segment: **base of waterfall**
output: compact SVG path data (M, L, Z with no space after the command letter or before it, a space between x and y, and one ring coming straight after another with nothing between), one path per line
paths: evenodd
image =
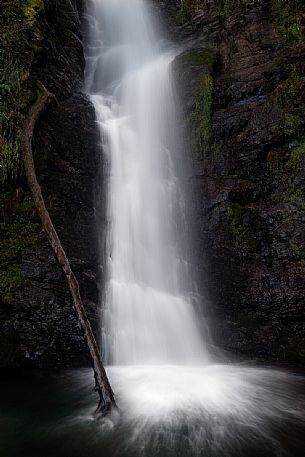
M215 365L202 366L134 366L108 367L107 371L116 395L119 411L101 419L95 415L96 397L90 369L53 372L25 373L21 392L17 380L3 374L0 381L0 452L2 457L139 457L292 457L304 457L305 416L304 376L274 369L252 368L242 365Z

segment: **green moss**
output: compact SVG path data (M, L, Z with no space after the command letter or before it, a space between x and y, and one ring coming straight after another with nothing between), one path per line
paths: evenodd
M40 0L1 0L0 29L0 185L2 189L0 197L0 301L9 303L16 292L24 285L24 278L20 266L24 250L34 243L36 226L32 221L33 208L28 195L20 202L21 198L16 195L14 189L22 176L23 172L20 150L20 138L24 120L27 113L36 96L36 84L31 78L32 70L37 54L42 42L42 37L40 20L44 7L44 2Z
M305 259L305 251L304 246L303 244L291 241L289 241L289 244L290 250L293 256L297 258L299 260L304 261Z
M277 86L274 92L274 99L279 108L284 109L287 105L288 109L292 104L298 106L299 102L298 98L300 98L303 93L305 85L305 77L298 71L293 69L288 78L284 82Z
M305 141L299 143L291 144L289 150L283 149L278 151L274 151L273 154L269 154L268 159L270 169L273 182L272 183L274 190L273 199L279 202L284 202L292 204L299 208L301 211L305 210L305 186L301 184L299 179L296 179L301 170L304 168L305 160Z
M300 41L304 41L305 37L305 33L304 16L305 11L304 2L301 0L294 0L290 2L283 0L272 0L272 11L274 28L279 35L286 37L289 44L299 43Z
M283 141L289 142L302 139L304 135L304 113L305 105L304 101L305 83L305 78L303 75L301 68L295 67L297 68L293 68L288 78L282 83L275 88L273 95L273 102L281 112L282 118L278 125L274 126L274 131L279 137Z
M281 127L282 132L281 132L284 137L289 139L291 138L295 138L299 134L302 123L302 122L299 116L294 114L288 113L284 113L283 123Z
M37 227L31 220L31 215L33 212L33 205L28 195L22 203L18 203L14 194L9 194L1 197L2 216L0 223L0 299L5 302L9 302L13 297L14 293L24 284L24 279L20 267L21 257L25 249L33 244L35 240L35 234Z
M300 163L304 158L305 156L305 141L301 143L297 144L291 148L291 151L289 159L287 163L287 166L299 169Z
M272 179L272 183L274 187L274 188L278 189L281 184L285 178L285 164L287 161L287 155L285 151L280 150L278 151L276 150L269 153L268 158L268 165L271 173Z
M191 15L194 11L197 5L198 1L199 0L180 0L180 4L177 15L178 19L182 22L185 22Z
M8 267L5 271L0 271L0 295L3 302L8 303L12 300L14 293L22 286L24 282L24 278L22 274L19 266L13 264Z
M191 124L193 142L195 146L199 149L205 148L209 142L212 120L212 110L214 86L214 82L212 77L209 73L205 73L200 79L199 87L195 103L195 107L189 118L190 126Z
M305 186L303 174L305 163L305 141L298 144L290 145L290 149L283 149L278 151L274 151L272 155L268 157L269 164L273 181L273 192L271 196L272 200L280 205L279 222L285 224L287 220L291 226L300 227L305 211ZM289 241L290 254L295 260L304 262L305 258L305 252L303 238L297 230L291 234Z
M220 8L219 14L221 21L223 21L229 16L233 9L234 5L234 0L222 0Z
M228 203L226 209L227 207L227 215L230 226L230 230L233 235L237 238L241 235L242 235L244 231L244 227L242 223L242 210L241 206L237 203Z
M207 65L209 68L210 72L212 72L215 62L215 53L206 49L205 50L199 51L193 51L187 54L186 58L189 63L193 65Z
M40 0L1 0L0 29L0 154L0 181L3 185L17 181L22 171L22 166L20 156L20 137L25 116L34 98L34 85L30 78L30 70L34 61L42 39L39 23L39 16L42 11L44 3Z
M28 0L23 7L25 16L26 16L28 23L31 27L38 18L40 13L44 11L44 4L42 0Z

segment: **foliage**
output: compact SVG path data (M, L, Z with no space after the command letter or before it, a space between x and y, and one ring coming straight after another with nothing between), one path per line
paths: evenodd
M211 125L212 109L214 86L214 82L212 76L208 73L206 73L201 76L197 95L194 109L189 118L192 130L193 141L196 146L201 149L207 146L210 136Z
M39 19L44 7L42 0L1 0L0 33L0 156L0 181L3 185L7 183L16 181L22 172L22 166L20 156L20 136L24 118L35 96L32 83L29 77L31 66L40 47L39 45L42 39L39 23Z
M275 151L268 157L269 165L273 179L273 185L275 190L274 199L289 202L300 207L304 208L305 204L305 183L300 174L304 168L305 162L305 141L300 142L296 142L291 147L289 151L284 150Z
M275 126L275 131L283 141L292 141L301 140L304 135L304 124L305 94L305 78L302 74L302 68L295 66L292 70L287 79L279 85L276 88L273 94L273 98L274 102L280 111L282 119L279 125Z
M240 1L232 0L221 0L220 2L219 11L219 15L221 23L224 23L227 17L229 17L232 12L236 10L237 12L242 13L249 2L249 0L238 0Z
M234 5L234 0L223 0L221 3L219 14L221 20L223 21L228 17L231 12Z
M291 65L284 69L289 71L288 76L282 83L278 85L273 93L273 102L279 110L280 120L273 130L281 144L281 146L268 154L268 163L271 175L271 182L273 189L272 198L276 201L282 203L287 203L296 207L302 212L305 210L305 183L303 171L305 164L305 133L304 129L305 125L304 115L305 103L305 80L302 62Z
M238 238L244 234L245 230L245 226L242 222L242 210L241 206L237 203L227 202L226 208L227 214L227 220L229 221L230 227L230 232L237 238Z
M208 66L210 71L212 71L215 63L215 56L213 52L206 49L207 50L190 51L192 52L188 53L186 57L188 62L192 64L193 65L206 65Z
M196 7L198 2L198 0L180 0L180 4L178 12L178 19L182 20L181 21L181 22L185 22L189 17Z
M24 249L32 245L35 239L36 224L31 221L31 214L33 210L30 198L26 196L22 203L18 203L14 195L10 194L1 196L1 205L0 234L0 299L4 302L8 302L12 299L13 295L24 283L24 279L20 267L21 256Z
M298 144L297 144L293 147L292 147L290 155L288 162L288 166L292 166L298 168L300 164L300 159L301 161L304 157L305 159L305 142L303 142Z
M273 129L281 143L281 147L269 154L269 163L274 191L274 198L277 200L288 202L298 206L301 210L303 208L305 199L305 188L302 176L302 171L305 164L305 134L304 130L305 122L304 118L305 102L305 83L304 68L301 62L297 62L286 68L289 72L285 80L278 85L273 93L273 101L279 111L280 117L280 121Z
M305 36L305 11L304 2L301 0L293 0L288 2L287 0L272 0L272 7L273 21L275 29L278 34L287 38L288 43L293 44L297 43L304 40Z

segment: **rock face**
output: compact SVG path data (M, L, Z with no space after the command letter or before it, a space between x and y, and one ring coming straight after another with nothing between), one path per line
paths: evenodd
M98 293L97 287L98 265L98 245L94 205L99 166L99 135L96 128L94 108L82 93L84 61L79 18L81 5L67 0L62 2L50 1L46 10L47 27L52 31L36 66L35 75L56 97L56 101L52 103L36 125L34 139L34 151L36 170L51 217L79 282L83 299L92 325L96 329ZM25 280L24 284L8 303L2 303L0 315L0 331L1 337L0 366L23 366L48 367L88 364L87 351L72 306L72 302L61 270L55 260L50 246L36 219L37 226L35 243L22 253L21 270Z
M151 5L164 23L169 37L184 48L173 64L183 109L184 121L181 125L188 145L185 152L191 167L186 180L192 218L193 257L198 271L198 280L215 344L252 358L257 356L294 363L304 363L305 313L304 309L305 271L304 229L305 167L305 79L304 12L300 1L285 2L274 0L150 0ZM40 79L57 98L37 123L35 131L34 149L37 172L50 213L79 282L87 311L94 328L98 318L98 284L102 273L98 265L97 218L104 229L107 223L94 211L95 183L102 179L98 144L100 140L95 124L94 110L82 92L84 61L80 29L81 0L45 1L48 37L34 70L33 79ZM46 367L79 365L88 363L85 347L62 272L57 264L34 211L30 208L31 219L36 223L35 242L23 252L19 260L25 284L0 306L0 366L23 366Z
M304 303L305 281L304 221L305 177L305 134L304 130L305 80L304 6L299 1L283 7L283 2L259 1L216 2L202 0L191 2L170 2L171 9L163 2L158 2L161 8L165 8L173 38L183 43L185 50L173 63L185 117L186 133L192 146L188 152L192 169L188 182L193 215L195 256L199 271L201 290L209 304L207 312L215 343L231 351L253 356L302 364L305 360L305 312Z

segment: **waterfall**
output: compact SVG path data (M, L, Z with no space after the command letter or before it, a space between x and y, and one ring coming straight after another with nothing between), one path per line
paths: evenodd
M171 64L177 51L168 43L161 40L153 23L153 16L144 0L90 0L86 14L89 38L86 50L86 90L94 104L101 137L103 161L106 165L107 224L100 227L101 237L107 231L105 290L102 302L101 331L104 360L120 411L119 420L114 413L103 421L92 438L94 444L99 436L103 442L98 448L96 455L105 450L107 455L143 457L170 456L206 457L225 456L273 457L299 455L286 453L286 434L281 432L285 423L287 430L305 429L304 412L305 398L295 394L303 389L303 381L292 374L274 370L251 367L240 364L216 364L209 360L204 341L204 332L200 331L192 300L194 290L188 265L185 205L179 177L184 166L183 154L178 129L176 96L171 75ZM92 411L80 414L81 420L87 420L91 431ZM87 372L80 374L80 384L86 386Z
M146 364L175 364L204 363L207 357L196 319L191 298L191 282L184 250L184 201L176 171L177 165L182 159L179 153L179 136L177 127L175 94L170 70L175 54L170 48L165 50L155 31L144 0L93 0L89 9L90 38L86 53L86 78L87 90L95 107L108 164L108 201L107 218L108 222L106 289L102 309L102 344L106 363L115 365Z

